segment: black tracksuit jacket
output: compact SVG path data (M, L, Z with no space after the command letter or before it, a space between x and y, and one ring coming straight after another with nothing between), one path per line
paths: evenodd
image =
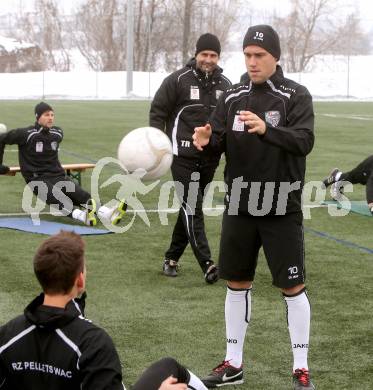
M61 128L54 126L51 129L40 126L37 122L29 127L15 129L0 135L0 164L2 163L5 145L10 145L14 144L18 145L19 155L19 162L22 174L26 181L29 182L38 175L64 176L65 172L60 163L58 157L58 151L59 145L63 138L63 132Z
M118 355L111 339L104 330L94 325L83 316L84 301L74 300L69 302L65 309L50 307L42 305L44 297L42 293L26 307L24 314L12 320L0 328L0 390L119 390L123 390L121 368Z
M281 67L277 66L275 74L267 81L261 84L254 84L250 81L235 85L224 93L218 104L210 120L213 131L209 146L205 148L215 154L217 150L226 154L225 180L228 185L227 202L231 205L232 209L242 213L253 215L280 215L301 210L301 194L304 183L306 162L306 156L312 149L314 142L314 115L311 95L305 87L284 77ZM263 136L247 133L247 127L238 119L240 110L247 110L253 112L266 122L266 131ZM264 201L264 189L267 185L266 194L270 194L273 186L273 194L269 197L270 205ZM289 182L295 188L288 194ZM240 188L239 181L247 184L246 188Z
M192 137L194 133L194 128L198 126L202 126L207 123L212 112L216 106L218 99L223 92L231 86L231 82L222 74L222 70L219 66L215 69L212 75L207 77L202 71L196 68L196 61L192 58L183 69L178 70L165 78L155 95L151 105L149 122L151 126L166 132L172 142L174 155L187 158L195 159L199 159L203 158L203 153L199 151L194 147ZM221 156L208 156L218 162Z

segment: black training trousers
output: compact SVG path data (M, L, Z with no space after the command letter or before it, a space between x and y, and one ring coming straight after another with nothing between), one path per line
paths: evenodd
M353 184L359 184L366 185L366 195L367 203L373 203L373 156L370 156L364 160L353 169L350 171L342 174L339 181L348 181Z
M27 182L35 195L49 205L55 205L56 209L66 211L67 215L71 215L72 211L72 205L79 206L85 205L91 197L90 193L87 192L69 177L65 175L60 175L56 176L50 175L38 175L37 177ZM69 204L67 197L72 201Z
M178 383L183 383L187 384L190 379L190 375L186 368L182 366L175 360L171 358L164 358L154 363L148 368L144 372L132 388L132 390L158 390L162 382L166 379L171 376L175 377L178 381Z
M202 209L203 199L207 186L212 180L218 163L195 160L175 156L171 168L177 194L181 203L177 221L174 227L171 243L169 248L165 254L165 258L178 261L189 242L190 243L194 254L203 272L206 272L208 267L211 262L211 253L205 231L204 218Z

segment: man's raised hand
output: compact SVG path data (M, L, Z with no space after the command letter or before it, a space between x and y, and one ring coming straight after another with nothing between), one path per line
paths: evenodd
M204 146L205 146L209 143L212 132L211 127L209 123L208 122L205 126L197 127L194 130L193 139L193 143L196 148L200 151L202 151Z

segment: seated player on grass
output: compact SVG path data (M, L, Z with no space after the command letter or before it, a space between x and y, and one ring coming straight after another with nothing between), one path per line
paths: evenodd
M89 193L67 176L59 160L58 153L59 145L64 137L62 129L54 125L55 116L52 107L44 102L35 105L35 110L36 123L27 127L15 129L0 135L0 174L5 174L10 170L7 166L2 164L5 145L18 144L19 156L19 163L22 175L35 194L48 205L55 205L67 215L90 226L97 225L96 210L100 217L109 221L114 225L118 224L125 213L126 205L124 201L119 201L115 209L102 206L97 210L96 202ZM72 204L67 206L64 197L69 198ZM78 207L73 210L73 205ZM62 196L56 196L58 192Z
M343 188L344 182L349 182L353 184L361 184L366 186L366 198L369 209L373 215L373 155L371 155L358 164L358 165L351 170L347 172L343 172L338 169L339 168L335 168L330 172L329 176L324 179L323 184L327 187L332 185L331 190L331 194L334 200L340 200L343 193Z
M34 257L33 265L35 274L44 292L38 296L25 308L24 313L0 327L0 390L13 390L17 389L28 390L123 390L121 365L117 351L110 336L103 330L84 317L86 276L85 243L77 233L63 231L43 241ZM197 377L171 358L165 358L155 363L147 369L132 388L132 390L207 390Z

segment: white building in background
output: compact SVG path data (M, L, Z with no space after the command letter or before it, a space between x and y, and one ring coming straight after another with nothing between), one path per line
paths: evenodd
M32 43L18 41L12 38L8 38L0 36L0 72L5 73L28 71L38 71L42 70L44 65L43 62L44 56L42 50L36 45Z

